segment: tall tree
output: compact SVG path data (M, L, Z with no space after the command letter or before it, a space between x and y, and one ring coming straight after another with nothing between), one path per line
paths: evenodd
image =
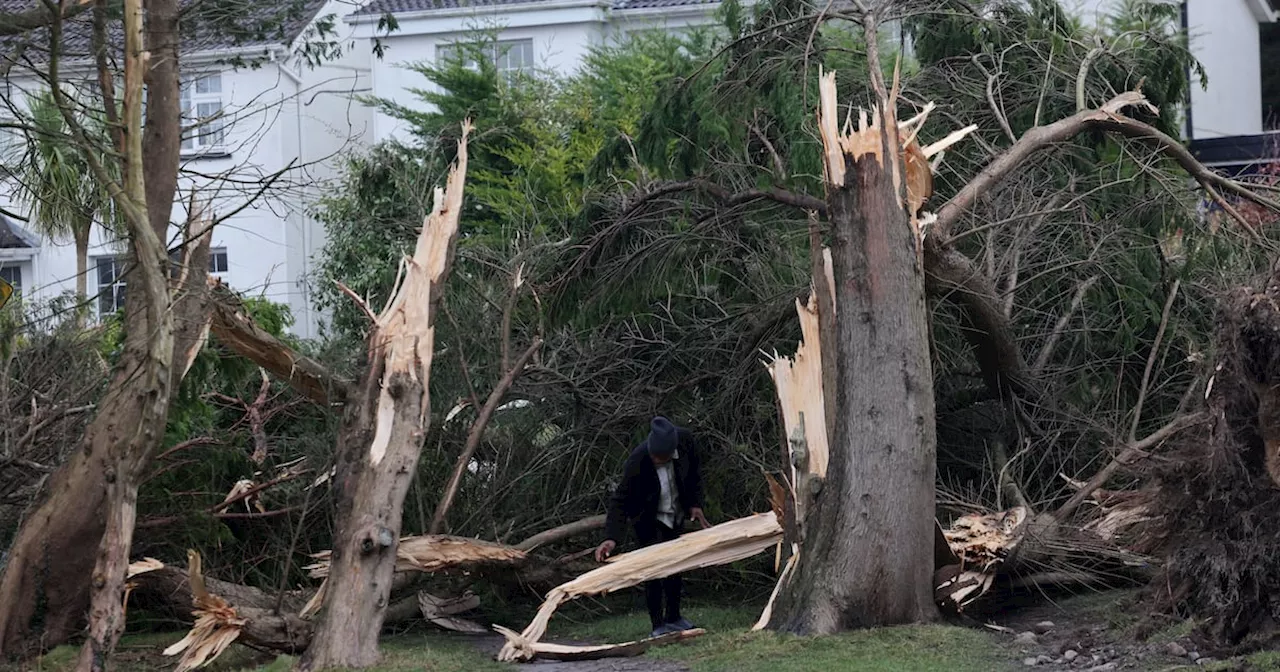
M76 259L76 293L79 304L78 319L83 322L87 292L88 250L92 227L96 220L106 226L114 215L115 209L107 192L97 181L91 178L88 166L69 135L66 122L51 93L46 91L29 97L30 128L26 129L27 152L20 164L18 201L30 209L33 224L40 234L51 239L69 236L74 240ZM86 130L95 136L106 137L105 127L95 121L83 124ZM117 166L116 162L106 162L103 167L109 169Z
M834 72L821 79L818 122L826 157L827 215L833 239L835 337L835 391L835 428L825 483L807 516L795 575L779 603L772 625L777 629L810 634L824 634L859 627L931 620L936 614L930 582L933 571L934 478L936 463L934 400L918 207L921 174L928 178L928 164L914 152L903 152L896 113L899 81L886 91L875 48L878 20L870 13L865 20L870 76L877 104L854 132L842 134Z
M109 147L93 136L74 112L79 107L55 83L60 82L61 16L47 16L49 51L47 74L52 99L92 177L107 190L127 229L133 278L124 320L125 342L115 373L79 448L53 475L44 498L17 532L0 585L0 654L14 655L63 641L78 628L87 608L90 625L78 668L102 669L123 628L123 586L136 515L137 488L145 467L163 439L170 396L206 337L209 312L204 307L209 231L187 242L180 276L171 280L165 243L179 166L178 0L146 0L147 27L143 29L143 0L130 0L125 4L124 103L117 108L115 77L107 65L107 8L104 0L92 8L102 20L94 22L94 43L98 48L99 106L115 130ZM118 157L122 165L118 174L106 164ZM144 118L142 94L145 79L148 99ZM42 621L42 632L33 634L32 627Z

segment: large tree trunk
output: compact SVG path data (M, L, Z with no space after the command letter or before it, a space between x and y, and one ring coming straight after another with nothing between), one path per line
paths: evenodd
M376 320L369 338L369 368L345 411L338 439L336 525L327 590L313 642L300 662L301 669L314 670L336 667L367 667L377 662L377 642L388 605L400 534L403 503L420 454L429 415L429 379L434 342L434 315L452 259L462 201L467 155L465 142L471 126L466 122L458 149L457 164L450 172L445 190L436 190L433 212L426 218L413 258L408 261L403 280L388 308Z
M885 97L871 124L848 136L839 135L834 75L828 74L821 83L820 125L827 154L828 216L833 232L834 295L836 331L837 413L826 478L803 521L801 547L793 576L781 590L769 627L794 633L825 634L852 628L930 620L937 616L929 585L933 571L935 440L933 396L923 278L915 223L907 214L901 189L906 177L891 95Z
M48 496L17 533L0 587L0 655L19 655L63 643L88 613L90 629L77 667L101 670L123 627L123 590L136 513L137 488L144 469L163 438L171 392L186 371L207 334L207 320L191 319L202 312L205 265L187 267L175 290L180 300L171 301L164 244L178 168L177 0L149 0L147 7L148 46L143 44L141 0L130 0L125 7L126 38L124 147L126 183L114 183L100 156L71 114L71 105L55 88L54 93L96 179L106 185L128 226L135 272L126 309L126 339L123 355L93 422L89 425L81 448L54 474ZM208 233L188 252L187 263L207 256ZM142 96L144 75L148 83L147 140L143 143ZM50 67L50 77L57 80L56 61ZM174 333L175 320L185 325Z
M143 123L144 78L152 80L149 120L157 120L157 126L173 125L178 115L168 115L170 87L163 74L171 74L176 85L177 1L154 0L148 5L151 36L162 35L160 44L143 44L143 0L125 0L123 17L125 49L124 96L126 160L124 192L116 197L127 213L134 268L131 297L126 306L127 328L125 350L107 401L87 431L86 448L107 460L105 479L105 526L90 583L89 628L77 666L79 670L106 670L108 658L124 629L124 587L136 518L138 488L147 465L163 440L172 391L176 384L174 314L168 278L169 259L164 245L172 202L175 172L166 171L171 162L162 137L144 152ZM150 203L148 185L159 182L156 201ZM156 48L148 56L147 45Z

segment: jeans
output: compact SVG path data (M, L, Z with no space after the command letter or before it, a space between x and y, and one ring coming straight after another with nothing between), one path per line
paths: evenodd
M680 575L674 575L661 579L657 579L645 582L646 602L652 625L654 630L664 624L677 621L681 618L680 605L682 582ZM657 521L646 524L637 525L635 529L639 545L644 547L678 538L680 534L679 530L675 530ZM663 606L664 596L666 609L664 618Z

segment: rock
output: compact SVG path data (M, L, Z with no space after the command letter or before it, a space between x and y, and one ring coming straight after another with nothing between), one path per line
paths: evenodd
M1195 661L1197 665L1206 666L1217 661L1210 657L1200 657Z
M1187 654L1187 658L1194 662L1198 660L1201 656L1198 652L1194 651L1189 651Z
M1070 649L1063 653L1063 660L1069 663L1075 660L1079 655L1079 653L1073 649Z
M1117 663L1111 662L1100 665L1097 665L1088 669L1087 672L1109 672L1113 670L1117 669Z
M1048 664L1053 662L1052 656L1044 655L1039 655L1036 660L1040 664Z
M1186 649L1176 642L1171 642L1166 646L1166 650L1170 655L1178 657L1185 657L1188 653Z
M1032 625L1032 630L1037 634L1045 634L1053 630L1057 626L1051 621L1042 621Z
M1028 667L1034 667L1038 665L1038 659L1033 657L1028 657L1023 660L1023 664Z
M1019 634L1015 637L1014 642L1015 644L1024 645L1033 645L1037 644L1037 639L1035 633L1028 631Z

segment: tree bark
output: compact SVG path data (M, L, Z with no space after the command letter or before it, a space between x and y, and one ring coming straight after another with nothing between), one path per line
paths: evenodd
M77 225L73 231L76 259L76 297L77 301L76 314L76 323L83 327L89 308L86 304L87 294L88 252L91 221L88 225Z
M244 310L238 299L222 283L211 279L213 286L211 293L212 332L221 343L289 384L299 393L327 408L340 403L348 395L350 383L334 375L312 359L299 353L258 326Z
M56 87L53 92L96 180L105 186L122 212L129 232L134 273L125 315L126 336L122 358L80 448L53 476L48 496L17 534L0 587L0 655L23 655L64 642L88 613L90 629L77 666L84 671L102 669L123 627L123 590L135 521L138 483L164 435L171 392L186 371L207 330L175 310L198 310L206 266L186 269L184 295L174 302L166 271L169 263L163 242L169 221L178 167L178 0L148 0L146 46L143 41L141 0L130 0L125 6L125 113L124 128L125 184L116 183L71 111L72 106ZM149 90L145 144L143 140L142 96L144 76ZM197 325L175 335L174 321ZM207 232L196 248L209 245ZM51 64L50 79L57 79L56 66Z
M436 190L434 208L424 224L413 258L408 262L404 278L390 305L378 318L369 337L369 365L354 399L348 400L338 438L336 524L327 589L313 643L298 663L301 670L368 667L378 661L377 641L388 605L400 534L403 503L420 454L430 411L428 394L436 308L451 265L463 195L467 157L466 139L471 127L467 121L458 147L457 164L450 172L445 190Z
M105 482L105 526L90 582L89 629L78 661L77 670L106 670L109 657L125 627L123 594L137 512L137 490L146 466L163 439L174 382L174 317L168 277L169 260L164 245L173 195L171 176L176 177L176 150L172 172L165 171L171 158L163 155L163 139L144 150L142 117L144 81L153 63L162 63L160 76L153 80L148 118L172 125L178 116L163 117L168 89L162 73L169 72L176 82L176 0L155 0L149 4L151 30L173 30L159 38L170 46L143 43L143 0L126 0L124 7L125 71L124 103L126 138L124 191L116 198L125 209L135 270L131 300L126 305L127 328L125 350L112 391L86 434L86 449L107 459ZM170 182L167 202L161 198L149 203L148 187L160 181L160 196L166 181Z
M833 232L834 297L837 338L837 410L826 480L805 520L804 538L793 577L783 588L769 622L771 629L804 634L825 634L853 628L932 620L937 615L929 587L934 565L934 505L935 441L933 394L923 276L915 227L904 208L904 173L892 96L885 96L872 124L849 136L839 135L834 77L828 74L822 83L820 125L827 154L828 216Z

